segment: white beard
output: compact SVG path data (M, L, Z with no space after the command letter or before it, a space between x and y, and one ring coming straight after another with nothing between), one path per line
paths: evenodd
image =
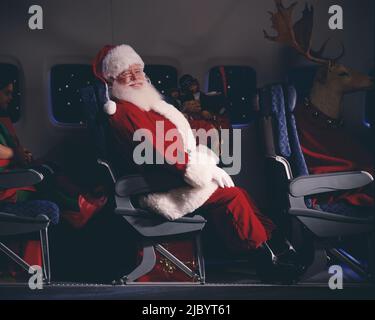
M150 111L155 104L163 100L160 94L154 86L146 81L144 83L142 87L138 88L134 88L130 86L125 86L115 81L113 84L111 91L111 95L116 98L122 100L127 101L146 111Z

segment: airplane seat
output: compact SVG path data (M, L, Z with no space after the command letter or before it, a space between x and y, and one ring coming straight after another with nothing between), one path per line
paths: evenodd
M259 100L261 117L261 124L264 136L264 140L270 196L273 200L270 211L276 223L280 224L290 234L292 239L309 249L308 263L310 267L305 277L309 276L323 270L327 261L327 253L350 266L356 273L370 278L374 271L373 243L374 239L374 218L372 214L360 207L349 206L344 203L337 203L333 205L323 204L313 207L311 197L323 193L360 188L373 182L372 176L366 172L333 173L310 176L299 141L295 118L293 114L297 99L296 87L284 84L272 84L259 90ZM367 269L343 250L335 248L339 239L354 235L366 235L368 240L370 265Z
M0 203L0 238L5 240L9 237L32 234L39 231L42 254L42 264L43 280L48 284L51 280L51 274L48 235L48 228L50 224L56 225L59 221L60 212L56 204L49 201L41 200L32 200L14 203L4 202ZM54 173L49 166L43 165L35 168L12 170L0 173L0 188L3 189L17 188L34 185L39 183L49 175ZM1 251L28 273L30 268L29 264L0 240L0 251Z
M115 214L122 216L128 224L130 224L137 233L141 250L139 256L140 264L131 272L123 277L118 281L114 281L115 284L138 284L154 282L157 277L157 282L186 282L199 284L205 282L205 274L204 259L201 245L200 234L206 223L205 219L196 212L174 221L170 221L156 214L137 207L136 199L139 195L152 192L166 191L181 185L181 180L154 173L149 175L131 172L122 166L112 151L114 147L110 128L102 108L105 102L105 85L97 80L95 84L81 89L81 94L85 109L88 130L97 151L97 163L106 168L107 174L112 181L115 206L113 210ZM183 252L171 252L169 248L178 247L175 242L183 239L187 241L190 245L183 244L193 251L193 261L187 262ZM166 268L172 273L167 281L160 274L160 270ZM173 277L174 269L179 272L179 276Z
M375 125L375 113L374 109L375 101L375 90L374 88L372 89L366 93L366 101L365 118L365 122L373 129ZM372 69L369 73L370 77L375 77L375 69Z

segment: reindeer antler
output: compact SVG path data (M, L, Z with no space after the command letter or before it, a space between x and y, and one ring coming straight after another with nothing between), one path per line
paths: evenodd
M331 39L329 37L323 44L321 48L317 51L313 51L313 49L311 52L313 56L323 58L323 54L325 51L327 45ZM337 61L338 61L345 55L346 51L344 44L340 41L341 48L341 52L337 57L331 58L325 58L323 59L327 59L333 64L337 63Z
M278 11L275 13L270 12L271 15L272 27L279 33L275 36L270 36L264 29L264 35L266 39L291 46L299 53L311 61L320 64L326 64L330 63L330 60L315 56L312 51L312 34L313 28L314 10L311 5L310 9L307 3L303 12L302 18L293 25L293 11L298 2L293 3L287 8L283 5L282 0L274 0Z

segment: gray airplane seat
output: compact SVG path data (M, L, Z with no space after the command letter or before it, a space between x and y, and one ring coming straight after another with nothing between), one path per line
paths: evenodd
M259 98L261 118L261 124L264 136L264 141L270 200L270 214L277 224L286 230L294 241L294 245L305 254L306 264L311 266L304 277L308 277L321 271L327 266L327 259L334 257L347 265L358 274L370 279L374 273L374 215L365 208L350 206L343 202L328 204L321 203L313 206L312 197L324 193L355 189L365 186L373 182L373 178L368 172L346 172L310 175L304 157L299 140L295 119L293 113L297 100L296 90L293 86L276 84L263 87L259 92ZM368 249L367 255L368 265L362 263L340 247L340 242L348 237L363 236L366 241L362 247Z
M113 186L114 213L122 216L126 222L132 226L138 237L138 243L124 245L139 245L141 248L138 255L139 265L131 272L113 283L120 284L146 284L158 282L167 283L179 283L183 282L200 284L205 282L205 270L201 244L200 234L206 223L205 219L198 214L193 213L174 221L170 221L155 213L138 208L137 201L139 195L155 192L167 191L178 186L182 186L183 181L173 176L168 176L164 173L140 174L124 166L123 158L117 153L106 116L102 109L105 99L105 87L102 83L98 82L91 86L81 89L81 95L83 100L89 133L97 151L97 163L105 168ZM185 250L191 251L192 257L186 254Z
M53 202L42 200L29 200L31 201L14 202L0 201L0 251L22 268L27 274L31 270L36 271L35 267L31 266L7 245L7 241L22 241L32 237L34 233L39 233L42 253L42 269L43 281L50 284L51 278L51 274L48 235L48 228L50 224L56 225L59 221L59 208ZM49 175L53 174L53 169L47 165L43 165L33 168L4 171L0 173L0 189L8 189L25 187L35 185L39 183Z

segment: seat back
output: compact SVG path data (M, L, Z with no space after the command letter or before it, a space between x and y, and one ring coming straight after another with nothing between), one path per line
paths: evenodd
M105 162L109 164L112 171L111 175L118 176L116 175L126 173L127 164L120 155L119 155L115 146L115 138L109 124L107 116L103 110L103 106L106 101L105 94L105 86L102 82L98 81L93 84L80 90L82 99L84 104L84 112L91 146L95 152L97 160L101 164Z
M313 86L314 80L317 72L320 66L303 66L292 68L287 74L287 83L295 87L296 90L299 97L308 97L310 93Z
M266 176L269 201L269 214L277 225L288 232L292 232L292 227L290 219L286 219L286 215L291 205L288 191L289 185L289 181L300 176L304 176L309 174L298 136L297 128L293 111L296 105L297 95L295 88L293 86L280 84L271 84L259 90L259 101L260 119L264 140L264 150L266 157ZM307 199L305 201L307 207L311 207L311 200Z
M374 88L366 93L366 101L365 118L365 122L369 125L370 125L372 130L374 131L375 123L375 112L374 108L375 102L375 88ZM375 77L375 69L373 69L369 72L370 76Z
M84 104L84 111L86 122L90 137L90 141L96 152L97 159L109 160L109 150L107 135L109 132L108 127L108 123L105 117L102 107L105 102L105 85L97 81L95 84L84 88L80 90L82 99Z
M295 118L293 113L297 100L297 95L296 90L293 86L287 85L276 84L267 86L260 90L260 110L263 124L264 134L266 138L265 144L267 156L280 156L286 159L290 165L291 179L309 174L304 156L301 147L298 135Z

